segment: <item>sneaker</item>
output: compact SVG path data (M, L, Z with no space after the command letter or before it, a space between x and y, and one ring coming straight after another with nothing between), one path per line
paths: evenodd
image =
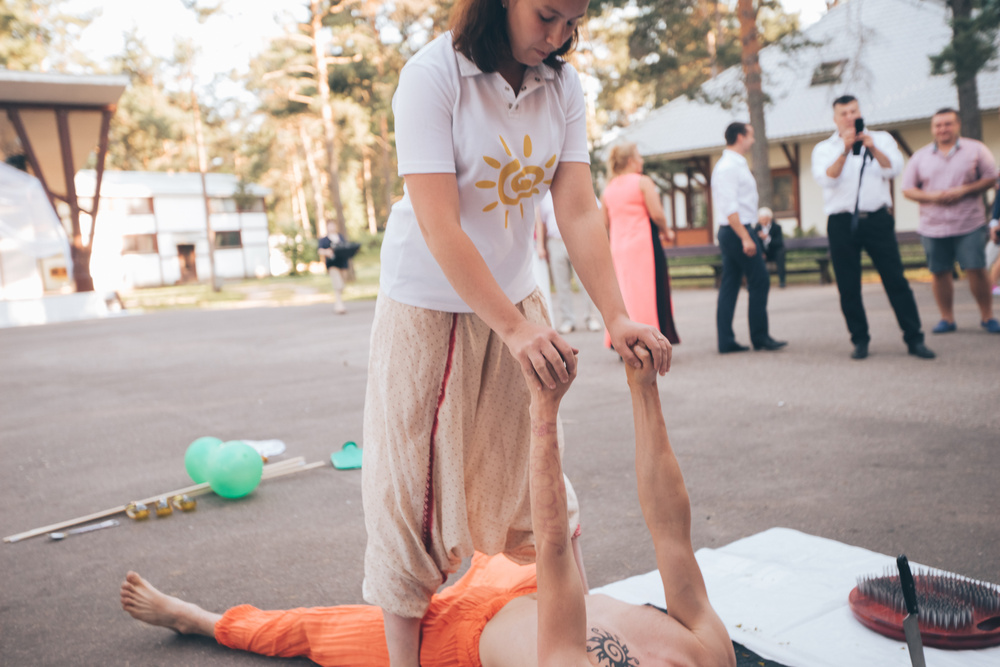
M574 325L568 322L564 322L566 323L561 324L557 330L559 334L564 335L568 334L574 331Z
M337 314L344 314L347 312L345 307L343 303L338 302L334 306L334 312Z
M994 318L989 319L989 320L981 322L981 327L985 329L988 333L1000 333L1000 322Z
M592 332L598 332L603 330L604 328L600 322L593 318L588 318L586 325L587 329Z
M953 332L957 330L957 324L953 322L949 322L943 319L933 327L932 332L934 334L941 334Z

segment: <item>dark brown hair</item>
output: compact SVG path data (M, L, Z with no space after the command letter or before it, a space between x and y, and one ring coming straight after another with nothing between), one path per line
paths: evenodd
M452 35L454 49L474 62L480 70L487 73L496 71L501 62L512 57L507 28L506 10L501 0L457 0L451 12L449 25ZM578 37L578 28L574 28L572 35L561 47L549 55L543 62L554 70L559 70L565 62L561 58L575 47Z

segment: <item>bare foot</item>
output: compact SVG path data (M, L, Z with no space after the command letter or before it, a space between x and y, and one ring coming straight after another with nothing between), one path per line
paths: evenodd
M121 604L124 610L137 619L151 625L169 628L183 634L198 634L214 638L214 625L222 616L207 611L193 604L165 594L159 591L137 573L129 571L120 589Z

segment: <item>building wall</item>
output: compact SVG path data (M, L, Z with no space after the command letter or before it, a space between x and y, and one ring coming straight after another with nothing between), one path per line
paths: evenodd
M105 193L100 208L92 269L96 283L100 283L102 289L115 290L121 287L147 287L176 284L182 279L179 246L193 245L195 254L195 268L199 282L207 280L210 272L204 201L200 196L153 196L153 214L130 214L124 205L126 198ZM212 229L217 232L240 231L242 247L215 249L216 274L223 279L237 279L270 275L267 218L264 212L244 212L240 213L212 213L211 218ZM124 236L155 234L158 253L122 252Z

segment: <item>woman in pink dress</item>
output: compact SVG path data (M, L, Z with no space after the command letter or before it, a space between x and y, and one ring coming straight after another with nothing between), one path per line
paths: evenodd
M629 317L637 322L658 327L673 345L680 342L673 319L669 277L666 258L660 239L671 242L676 234L668 228L659 192L651 178L642 174L643 161L634 143L616 145L610 151L609 162L613 177L606 187L601 198L602 207L609 233L611 250L615 271ZM610 342L606 333L605 344L610 348Z

